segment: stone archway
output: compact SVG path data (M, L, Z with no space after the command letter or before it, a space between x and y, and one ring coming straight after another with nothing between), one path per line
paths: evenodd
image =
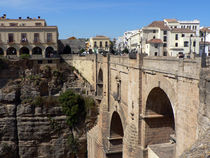
M29 49L27 47L23 47L19 50L20 54L20 55L25 54L29 54Z
M103 72L101 68L99 70L98 76L97 89L97 95L99 96L103 96Z
M48 58L53 57L54 53L54 51L53 47L50 47L50 46L46 48L45 52L45 56Z
M0 46L0 56L3 56L4 55L4 51Z
M164 91L161 88L157 87L151 90L148 96L146 103L146 107L145 116L144 115L146 125L145 130L145 144L146 146L150 145L155 144L169 143L171 139L175 137L175 122L173 109L170 101L168 97Z
M35 55L42 55L42 49L39 47L34 47L32 50L32 54Z
M117 112L114 112L111 119L110 130L110 135L109 140L108 149L110 152L111 153L106 156L109 158L122 158L123 142L124 132L122 122L120 116Z
M7 55L17 55L17 52L15 48L13 47L9 47L7 50Z

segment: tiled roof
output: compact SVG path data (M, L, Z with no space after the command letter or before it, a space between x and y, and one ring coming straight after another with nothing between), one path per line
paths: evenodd
M172 23L179 22L175 19L165 19L165 21L167 21L168 23Z
M168 26L164 25L164 21L153 21L152 23L147 26L150 27L157 27L161 29L162 30L170 30L170 28Z
M152 39L147 42L149 43L151 43L160 44L164 42L160 39Z
M173 33L195 33L195 32L189 29L185 28L175 28L170 31Z
M205 41L207 42L205 42L206 45L210 45L210 42ZM204 45L204 41L201 41L200 44L203 45Z
M209 33L210 33L210 27L205 27L203 28L199 31L204 32L205 32L205 31Z

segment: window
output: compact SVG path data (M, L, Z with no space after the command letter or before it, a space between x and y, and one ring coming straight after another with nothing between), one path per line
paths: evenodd
M47 42L52 42L52 33L47 33Z
M188 47L188 43L190 42L186 41L184 43L184 47Z
M14 34L13 33L9 33L8 36L9 42L14 42Z
M163 47L167 47L167 43L165 43L164 42Z
M163 52L163 56L167 56L167 52Z
M94 47L97 47L97 43L95 41L94 43Z
M156 33L156 30L153 30L153 33Z
M177 26L173 27L176 28L177 28Z
M157 37L153 36L153 40L154 39Z
M175 40L178 40L178 34L175 35Z
M108 42L106 40L105 45L105 47L108 47Z
M193 47L196 47L196 41L193 42Z
M15 27L13 26L18 26L18 23L10 23L10 26Z
M182 34L182 37L185 37L185 34Z
M191 34L190 37L193 37L193 34Z
M153 45L156 47L154 48L158 48L158 44Z
M102 41L100 41L100 48L102 48Z
M178 43L175 43L175 47L178 47Z
M35 26L42 26L42 24L40 23L35 23Z
M40 42L39 37L39 33L34 33L34 40L35 44L36 42Z
M21 33L21 42L27 42L27 34L25 33Z
M167 35L167 31L164 31L164 35Z
M154 55L157 56L157 52L155 52Z
M164 36L164 42L168 41L167 40L167 36Z

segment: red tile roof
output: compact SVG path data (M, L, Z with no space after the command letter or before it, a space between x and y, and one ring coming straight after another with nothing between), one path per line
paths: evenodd
M153 21L152 23L147 26L150 27L157 27L161 29L162 30L170 30L170 29L166 24L165 26L164 21Z
M199 31L203 32L207 31L205 32L210 33L210 27L205 27L203 28Z
M172 23L179 22L175 19L165 19L165 21L167 21L168 23Z
M207 42L205 42L206 45L210 45L210 42L205 41ZM204 45L204 41L201 41L200 44L203 45Z
M195 32L189 29L185 28L175 28L170 31L173 33L195 33Z
M160 44L164 42L160 39L152 39L147 42L149 43Z

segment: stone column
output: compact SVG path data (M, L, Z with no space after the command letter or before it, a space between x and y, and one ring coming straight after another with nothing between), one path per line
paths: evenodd
M17 52L17 57L20 57L20 53L18 49L16 52Z
M6 49L2 51L4 51L4 56L6 57L7 56L7 52Z

